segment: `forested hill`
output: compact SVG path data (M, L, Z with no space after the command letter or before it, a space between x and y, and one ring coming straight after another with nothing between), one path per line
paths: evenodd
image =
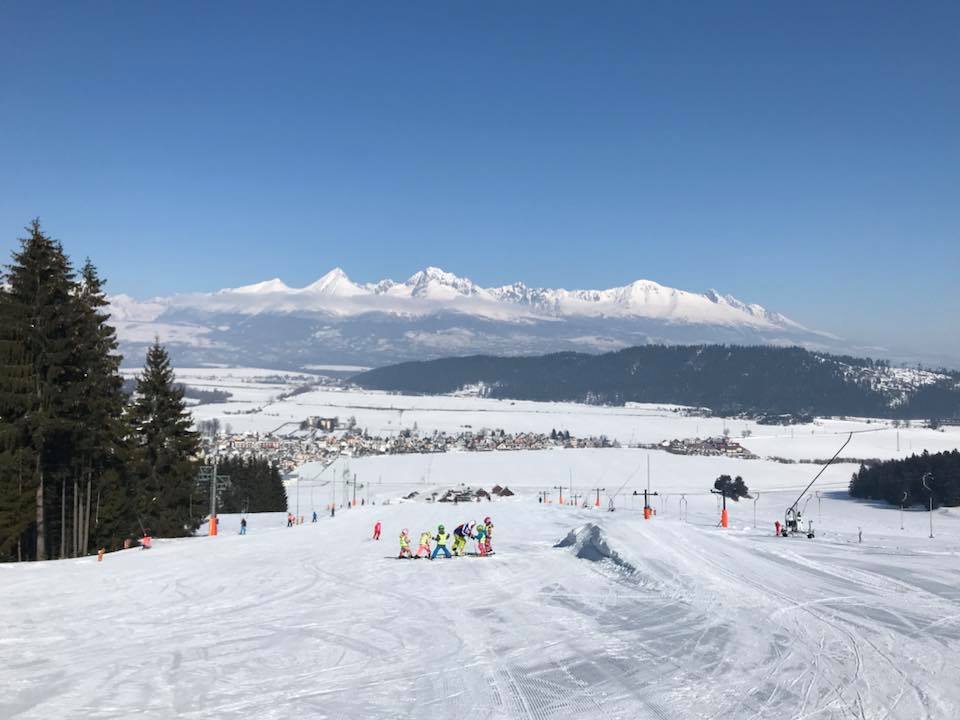
M480 392L487 397L555 401L573 401L619 405L628 402L660 402L707 407L718 413L850 415L881 417L952 418L960 416L960 372L893 368L887 362L809 352L803 349L762 346L667 346L654 345L630 348L601 355L562 353L531 357L472 356L406 363L374 369L351 378L360 387L417 394L443 394L482 384Z

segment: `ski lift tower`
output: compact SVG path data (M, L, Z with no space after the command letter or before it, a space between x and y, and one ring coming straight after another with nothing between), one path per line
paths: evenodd
M650 506L649 499L651 497L659 496L659 492L651 492L649 486L643 490L644 505L643 506L643 515L645 520L649 520L653 513L652 507ZM639 494L638 490L634 490L633 495L635 496Z
M727 498L726 497L725 489L710 489L711 494L722 495L722 509L720 526L724 528L728 528L728 512L726 502Z
M209 536L216 536L218 532L217 501L217 496L219 488L223 487L230 479L230 475L218 474L217 470L218 462L218 455L214 454L214 463L210 465L202 465L199 470L197 479L199 483L209 482L211 503L210 507L209 530L208 532Z
M929 522L930 526L929 535L930 540L934 538L933 525L933 491L928 482L933 480L933 474L927 471L922 477L921 481L923 486L927 491L929 495Z

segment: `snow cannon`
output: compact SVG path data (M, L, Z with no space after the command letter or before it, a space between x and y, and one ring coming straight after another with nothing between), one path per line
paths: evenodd
M809 540L815 537L812 523L808 523L805 531L804 523L799 505L804 496L817 480L836 459L851 441L853 433L851 432L846 440L834 455L824 465L800 494L792 505L786 510L784 524L781 530L781 536L786 537L793 535L805 535Z

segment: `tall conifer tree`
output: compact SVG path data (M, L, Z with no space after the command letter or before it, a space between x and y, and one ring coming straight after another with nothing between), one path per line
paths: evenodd
M191 512L191 493L196 481L197 466L194 460L199 452L199 435L191 429L192 421L183 401L183 389L176 385L167 351L157 342L148 350L144 370L137 381L136 396L129 413L134 447L134 470L136 477L136 510L141 522L154 533L167 536L190 535L199 525L203 517L202 508L198 507Z
M33 497L32 557L45 560L54 534L46 508L56 502L55 481L65 479L75 426L79 387L76 381L82 374L77 355L78 304L75 300L76 285L72 269L60 245L43 233L38 220L33 220L5 276L7 287L2 296L4 326L1 334L8 346L0 373L7 376L21 372L29 381L29 395L22 395L8 411L18 442L16 450L20 495L28 493ZM11 462L4 462L8 474ZM30 467L24 468L24 460L29 460Z
M123 381L119 373L121 357L117 352L116 330L108 324L107 301L103 289L103 282L89 258L81 271L81 280L77 296L80 306L80 324L77 348L85 373L82 379L83 388L80 410L84 422L83 431L77 439L74 463L75 492L79 494L75 521L76 552L82 554L88 551L91 537L112 547L137 527L132 518L132 495L127 491L122 464L125 459L125 437L129 431L125 423L124 413L126 398L123 393ZM98 512L102 502L110 511L102 514Z

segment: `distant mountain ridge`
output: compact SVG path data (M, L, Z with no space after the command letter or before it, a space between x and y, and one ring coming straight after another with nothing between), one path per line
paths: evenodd
M194 293L154 299L143 303L125 295L114 296L113 303L124 314L144 314L130 311L136 306L172 309L193 309L250 314L269 312L287 313L297 311L327 313L337 316L354 315L374 311L410 315L434 314L440 311L451 311L498 319L528 319L532 317L607 316L652 318L690 323L738 325L806 332L829 338L833 336L808 329L781 314L712 290L702 294L667 287L649 280L637 280L625 286L601 290L549 288L532 288L520 282L498 287L484 288L465 278L435 267L427 267L401 283L388 279L362 284L354 283L341 268L335 268L303 288L293 288L276 278L240 287L223 289L214 293Z
M801 348L713 346L645 346L597 355L561 353L532 357L470 356L404 363L375 369L355 376L352 381L364 388L419 394L446 394L469 389L489 397L545 401L572 401L620 405L626 402L668 403L709 408L720 413L839 415L944 419L960 417L960 373L894 368L883 362L807 351Z
M124 295L111 296L111 309L125 355L137 356L156 335L167 345L177 363L221 362L289 367L319 362L377 365L405 360L471 353L528 354L567 350L597 352L649 343L720 343L798 345L814 349L847 349L839 337L805 327L779 313L714 290L698 293L667 287L650 280L638 280L627 285L605 289L532 288L521 282L485 288L468 279L432 266L416 272L405 281L354 282L342 269L336 267L305 287L295 288L276 278L240 287L140 300Z

